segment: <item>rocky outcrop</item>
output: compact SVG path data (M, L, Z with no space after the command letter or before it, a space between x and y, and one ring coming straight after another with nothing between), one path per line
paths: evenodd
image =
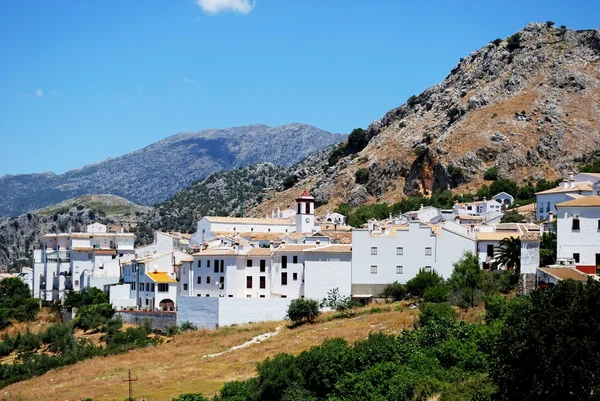
M576 167L574 160L600 147L600 30L577 31L548 26L544 23L531 23L519 32L519 39L495 41L461 59L442 82L408 99L406 103L384 114L382 118L371 123L365 131L369 143L351 162L343 159L315 177L316 186L313 191L331 209L349 199L351 191L359 191L359 201L365 200L364 192L353 184L356 170L369 169L369 180L364 186L369 196L366 202L381 201L394 202L405 196L431 193L436 190L451 189L472 191L483 184L483 174L489 167L496 166L501 177L519 181L545 178L553 181Z

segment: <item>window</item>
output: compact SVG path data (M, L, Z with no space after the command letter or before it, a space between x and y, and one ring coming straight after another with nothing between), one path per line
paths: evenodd
M202 267L201 264L201 260L198 260L197 268L198 266L198 268Z
M223 273L224 271L224 260L221 260L220 263L220 272Z
M281 298L287 298L287 295L281 295Z
M261 295L258 297L262 298L265 298L265 295Z
M494 253L494 245L492 244L488 244L487 247L487 257L493 257Z
M281 285L283 286L287 285L287 272L282 272L281 275Z
M199 276L197 278L197 284L202 284L202 278L203 277Z
M296 264L298 263L298 256L293 256L293 263Z
M247 298L251 298L253 296L251 294L247 294L246 296Z
M293 281L297 281L298 275L297 273L293 273Z
M131 284L131 288L132 290L136 290L136 282L132 282Z
M432 254L432 248L430 247L426 247L425 250L425 255L427 256L431 256Z
M185 283L183 285L183 290L186 291L188 290L188 285L189 284Z
M377 247L371 247L371 255L377 255Z
M575 231L580 230L580 223L579 218L574 217L572 221L572 230Z
M573 253L573 258L577 264L578 262L579 264L580 258L580 254L578 253Z
M146 297L145 301L145 305L148 306L149 302L149 301Z
M403 266L396 266L396 274L403 274Z
M598 230L600 230L600 220L598 220Z
M219 262L220 261L216 260L214 262L214 270L213 268L214 273L218 273L219 271Z
M210 260L207 260L207 267L210 268Z
M246 281L246 287L247 289L251 289L253 284L252 276L247 276Z
M377 274L377 267L376 265L372 265L371 268L371 274Z
M166 283L159 283L158 286L158 292L168 292L168 284Z
M259 288L261 289L265 289L266 287L266 277L264 276L260 276Z
M88 260L92 260L92 253L88 253Z
M79 286L79 280L75 280L74 283L75 286Z
M230 298L234 296L231 294L227 296L230 297Z
M222 285L224 282L224 278L222 275L219 279L219 281Z
M206 297L210 297L210 294L206 294Z
M287 256L283 255L285 256L282 256L282 261L281 259L282 267L283 269L287 268Z
M306 214L311 214L311 209L310 211L311 205L311 203L310 202L306 202Z
M260 272L265 272L266 270L266 261L264 260L260 260Z
M247 267L252 267L252 261L253 260L249 259L247 261Z
M430 272L432 271L432 267L430 266L425 266L424 269L425 272Z
M153 282L151 285L151 291L154 292L155 290L155 285Z
M397 247L396 250L396 254L399 255L403 255L403 247Z
M211 282L211 276L207 276L206 280L206 284L210 284Z

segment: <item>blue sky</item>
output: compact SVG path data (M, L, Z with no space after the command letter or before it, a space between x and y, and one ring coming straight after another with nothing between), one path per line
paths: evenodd
M407 99L443 79L459 59L496 38L505 38L529 22L551 20L575 29L600 28L600 1L493 1L301 0L99 0L25 0L0 2L0 175L50 171L59 173L110 157L117 157L177 133L258 123L274 125L296 122L308 123L332 132L348 132L355 127L364 127Z

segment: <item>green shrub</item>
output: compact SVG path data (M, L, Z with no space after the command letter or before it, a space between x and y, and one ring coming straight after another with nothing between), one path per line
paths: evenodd
M521 223L525 221L525 218L519 213L515 210L509 210L509 211L505 213L502 217L500 221L502 223Z
M412 108L413 107L420 103L420 99L417 96L413 95L409 97L407 101L407 105Z
M316 319L319 314L319 303L315 300L303 298L293 299L288 308L286 318L296 323L312 323Z
M447 285L443 284L440 284L433 287L427 288L423 296L423 301L427 302L435 303L448 302L449 292Z
M409 296L415 297L422 298L425 292L428 288L437 286L443 283L445 281L443 279L435 270L427 271L423 268L421 268L416 276L410 280L406 284L406 289Z
M547 21L546 22L546 26L549 28L553 27L555 23L553 22L555 21L551 21L549 20Z
M369 169L367 168L359 168L355 173L355 182L359 184L365 184L368 182L369 178Z
M189 393L185 394L181 394L179 397L171 399L174 401L209 401L209 400L199 393Z
M383 290L380 296L384 298L390 298L395 301L399 301L405 299L407 295L407 290L406 285L400 283L396 281L396 282L387 285Z
M441 323L453 322L457 319L457 312L451 307L449 303L445 302L439 303L432 303L424 302L420 309L419 317L419 321L422 326L426 326L433 322L443 322Z
M98 304L90 304L80 307L77 312L77 315L73 322L74 326L86 331L99 329L101 326L106 324L112 317L115 311L110 303L102 303Z
M289 175L291 176L287 176L282 182L284 189L288 189L294 186L298 181L298 177L297 177L294 175Z
M328 291L326 297L321 300L320 307L323 308L329 308L334 310L340 313L341 317L346 317L354 315L354 309L361 305L349 296L343 296L339 294L339 288L335 288Z
M515 33L507 38L507 49L510 53L511 52L520 48L521 46L521 37L520 33Z
M489 296L485 299L485 310L486 308L485 316L485 320L488 324L494 321L499 320L503 318L507 311L508 303L507 299L503 296L498 294Z
M365 148L368 143L366 136L366 132L361 128L356 128L349 134L347 143L346 154L358 153Z
M484 179L490 181L495 181L499 178L498 177L499 172L498 167L494 166L486 170L484 174Z
M502 39L498 38L492 41L492 42L496 47L500 46L501 42L502 44Z
M188 321L185 321L187 322L183 322L180 326L180 330L183 332L188 331L193 331L198 330L198 327L192 323Z
M169 336L173 336L180 333L180 331L179 326L175 325L174 325L167 327L167 335Z

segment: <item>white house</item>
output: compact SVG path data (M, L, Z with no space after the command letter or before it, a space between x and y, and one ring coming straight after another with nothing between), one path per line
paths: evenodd
M403 214L406 219L412 221L420 221L426 223L432 223L434 224L440 222L442 219L442 214L440 209L430 206L425 207L421 205L420 209L415 211L410 211Z
M581 173L574 176L571 172L568 177L558 187L536 193L536 221L545 221L548 217L548 211L556 212L556 204L568 201L574 199L579 196L589 196L593 194L594 187L600 187L600 174L592 173Z
M118 282L120 277L119 261L129 259L134 256L134 246L135 236L131 233L108 233L105 225L95 223L86 227L86 233L70 233L46 234L41 237L40 249L34 249L33 284L33 295L49 301L63 299L66 290L78 291L83 288L90 287L103 288L104 285Z
M404 283L414 277L420 269L435 270L444 277L449 277L453 270L453 264L461 258L466 251L476 252L476 244L474 236L468 234L468 229L452 222L447 222L441 225L434 226L415 221L403 226L394 225L385 227L372 222L367 229L357 229L353 231L352 244L352 296L358 298L378 297L385 286L395 281Z
M575 260L578 269L590 274L595 274L597 268L600 268L600 196L594 195L572 200L556 204L557 228L557 258L562 259L571 258Z
M482 201L474 201L470 202L460 203L456 201L453 208L453 214L457 216L462 215L480 216L492 213L501 213L502 209L502 204L496 200L492 200L488 201L485 197Z
M505 207L507 207L513 204L514 202L514 197L511 195L505 192L501 192L491 197L493 198L491 199L496 201Z

